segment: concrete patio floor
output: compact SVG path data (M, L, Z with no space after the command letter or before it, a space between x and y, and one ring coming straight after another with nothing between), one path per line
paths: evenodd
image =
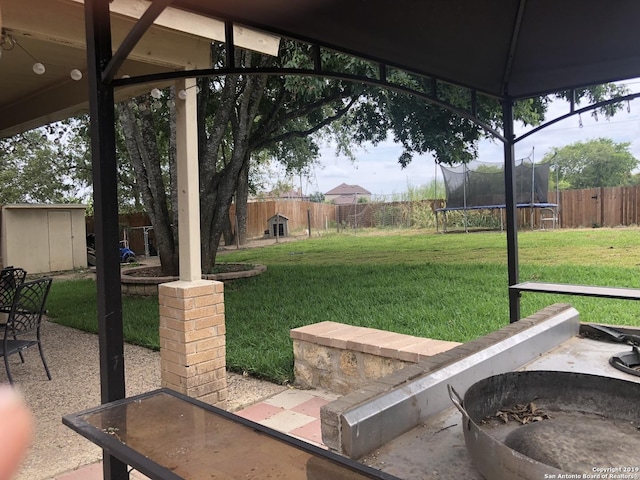
M17 480L40 480L53 477L59 473L98 461L101 457L101 450L62 424L61 419L63 415L92 407L100 403L98 336L44 321L42 327L42 338L44 353L52 375L52 380L48 381L37 350L32 348L25 352L25 363L21 364L18 356L11 356L10 363L14 383L22 392L35 417L34 441L18 475ZM159 354L144 348L125 345L125 358L128 396L160 387L160 371ZM6 369L0 368L0 382L7 382Z
M17 356L11 357L10 364L15 385L21 390L35 417L35 439L15 480L68 480L77 479L90 480L102 478L100 464L103 451L61 423L62 416L96 406L100 403L98 336L45 321L42 328L43 348L53 379L48 381L36 348L25 352L25 363L21 364ZM336 396L326 392L297 390L248 377L228 373L229 399L223 407L231 411L238 411L248 418L314 443L320 443L319 408ZM160 387L160 353L125 343L125 360L127 396L143 393ZM8 381L4 368L0 367L0 383Z
M103 451L62 424L62 416L96 406L100 403L99 356L97 335L87 333L44 320L42 328L43 348L53 379L48 381L37 350L29 349L25 354L25 363L21 364L17 355L10 358L10 366L16 387L21 390L35 417L35 439L15 480L85 479L90 480L102 478L100 462ZM125 368L127 397L160 388L160 353L141 347L125 344ZM283 392L303 392L250 377L228 373L229 398L223 407L233 412L252 406ZM283 413L265 424L288 433L291 426L286 422L290 413ZM320 438L319 420L305 429L299 437L312 442ZM257 410L248 409L250 419L261 422L279 413L269 409ZM274 239L255 239L242 248L254 248L275 244ZM329 393L318 391L313 396L321 398L316 406L318 419L320 404L333 396ZM80 274L70 271L68 278L93 277L93 270ZM303 235L280 238L280 243L307 239ZM0 366L0 383L8 382L5 369ZM296 400L281 408L287 412L295 407ZM158 257L143 260L145 264L158 264ZM220 248L220 254L235 250L234 246ZM299 403L309 400L308 396L300 395ZM73 478L74 471L80 475Z

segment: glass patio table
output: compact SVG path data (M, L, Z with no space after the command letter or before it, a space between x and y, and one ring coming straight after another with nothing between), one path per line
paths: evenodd
M359 480L370 479L399 480L393 476L276 431L223 410L167 389L160 389L151 392L102 405L85 411L64 416L63 423L102 448L106 452L154 480L238 479L337 480Z

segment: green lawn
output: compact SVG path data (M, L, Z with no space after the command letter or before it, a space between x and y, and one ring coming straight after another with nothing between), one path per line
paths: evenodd
M327 320L446 340L467 341L499 328L509 322L507 290L506 238L504 233L438 234L423 231L372 233L358 231L357 235L351 234L334 235L230 253L219 257L219 261L264 263L269 270L258 277L227 283L225 289L227 336L227 363L230 368L279 382L291 380L293 358L289 329ZM640 228L523 232L519 234L520 280L632 287L640 288ZM554 302L571 302L580 312L583 321L621 324L640 325L640 303L626 301L527 293L522 297L522 314L528 315ZM54 282L48 306L51 316L58 321L78 328L95 329L95 287L91 281ZM154 348L158 345L156 300L125 298L123 308L126 340Z

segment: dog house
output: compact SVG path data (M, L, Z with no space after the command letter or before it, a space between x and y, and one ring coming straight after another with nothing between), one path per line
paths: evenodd
M42 273L87 267L85 213L86 205L70 205L12 204L2 206L1 238L2 264L18 266L25 269L29 273Z
M268 228L268 234L269 238L284 237L289 235L288 222L289 218L281 214L277 213L271 217L267 220Z

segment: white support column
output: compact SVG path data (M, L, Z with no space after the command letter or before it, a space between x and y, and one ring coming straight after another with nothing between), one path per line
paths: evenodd
M209 403L218 404L227 398L226 367L226 345L223 282L201 280L201 258L200 233L198 155L197 118L195 79L176 80L176 127L180 277L178 281L163 284L158 286L160 322L161 381L163 387L167 387Z
M177 153L178 211L179 232L180 280L185 281L201 280L200 217L199 210L198 149L197 124L196 79L190 78L176 81L176 110L177 118L176 131ZM184 100L178 97L181 92L185 92Z

